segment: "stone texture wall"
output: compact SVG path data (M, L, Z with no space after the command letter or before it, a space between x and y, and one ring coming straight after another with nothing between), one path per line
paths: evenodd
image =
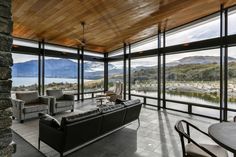
M13 26L11 10L11 0L0 0L0 156L6 157L11 156L15 149L14 145L12 141L12 129L11 131L12 120L11 115L12 117L11 105L12 107L10 95L12 83L11 78L11 67L13 63L11 52L12 44L13 40L11 35Z

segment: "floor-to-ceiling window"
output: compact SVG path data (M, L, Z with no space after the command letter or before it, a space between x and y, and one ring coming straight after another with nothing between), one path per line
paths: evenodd
M208 50L193 52L183 53L170 55L166 55L166 99L181 101L186 102L215 106L219 107L220 97L220 49L211 49L213 50ZM200 113L207 115L211 115L210 114L219 116L219 112L215 110L209 111L205 109L198 107L193 107L193 112ZM168 106L180 109L181 105L172 104ZM187 110L184 106L182 110Z
M118 61L114 62L109 62L108 65L108 90L110 91L114 91L115 89L115 83L118 82L118 81L123 83L123 61Z
M132 59L131 62L131 94L142 95L157 98L157 56L153 56L155 57L151 57L136 59ZM156 100L150 100L148 98L147 103L152 104L156 104Z
M77 92L77 66L78 68L77 60L60 58L50 57L45 57L45 88L46 90L55 89L61 89L66 93L71 93L76 94Z
M236 47L229 47L228 50L228 108L231 109L236 109ZM232 119L235 115L235 113L229 112L228 111L229 115L228 117L230 121L231 119L232 121Z
M103 91L104 89L104 64L103 62L89 61L85 61L84 64L84 93L88 92L92 92ZM85 98L89 98L91 94L85 94Z
M38 57L37 55L19 54L13 53L12 55L14 64L12 68L12 93L14 98L14 93L18 92L27 91L37 91L38 89Z

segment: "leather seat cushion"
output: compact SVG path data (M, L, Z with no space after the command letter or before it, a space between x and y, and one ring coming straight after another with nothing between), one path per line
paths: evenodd
M186 149L187 157L212 157L207 153L205 152L194 144L192 143L190 143L186 145ZM225 150L221 147L217 145L201 144L199 144L214 154L218 157L228 157L227 151Z
M140 102L140 100L138 99L134 99L136 100L129 100L121 103L125 106L129 106L137 104L141 103Z
M34 104L32 105L25 105L24 109L23 110L24 113L41 112L39 111L47 110L48 109L48 105L40 104Z

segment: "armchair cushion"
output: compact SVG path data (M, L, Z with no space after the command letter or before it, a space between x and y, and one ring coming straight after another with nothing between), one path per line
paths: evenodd
M205 152L201 149L192 143L190 143L186 145L186 149L187 157L212 157L207 153ZM217 145L211 145L205 144L201 144L201 146L202 146L214 154L218 157L228 157L228 155L226 151L221 147Z
M48 108L48 105L42 104L35 104L31 105L25 105L23 111L25 113L39 112L45 110L49 109Z
M39 101L39 96L37 92L26 92L22 93L16 93L16 98L21 100L25 102L25 104L38 103Z
M63 94L62 90L47 90L46 92L48 97L49 96L53 96L58 100L63 99Z
M41 122L51 127L58 129L60 128L60 124L58 120L51 116L47 114L43 113L39 113L40 121Z

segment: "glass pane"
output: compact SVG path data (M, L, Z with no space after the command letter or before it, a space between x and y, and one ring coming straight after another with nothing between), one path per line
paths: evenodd
M236 78L236 47L229 47L228 50L228 108L235 109L236 109ZM233 116L233 114L229 114L229 120L231 120L234 118L232 117L236 115L235 112Z
M13 41L13 45L16 45L29 47L38 48L38 43L33 41L29 41L21 39L14 38Z
M176 45L186 43L203 40L213 38L219 37L220 35L220 17L218 16L216 17L208 20L204 20L204 21L187 27L172 33L166 35L166 46Z
M73 53L77 53L77 50L75 49L66 47L60 46L55 45L45 44L45 49L57 51L66 52Z
M236 34L235 23L236 25L236 11L234 10L233 10L229 12L228 21L228 33L229 35Z
M131 60L131 71L132 69L131 78L131 92L132 94L143 95L154 97L157 97L157 57L147 57L149 58L145 58L135 59Z
M131 45L131 52L134 53L132 52L137 52L146 50L155 49L157 48L157 38L156 36L151 38L150 38L146 40L136 43Z
M72 93L76 94L77 92L77 69L78 65L77 64L77 60L67 59L58 58L50 57L45 57L45 89L61 89L66 93Z
M166 56L166 99L170 99L180 101L189 102L208 105L219 106L219 102L220 94L219 96L220 88L220 49L212 49L214 50L209 50L194 52L185 53L169 55Z
M38 87L38 56L31 55L19 54L12 53L13 60L14 64L12 68L12 91L13 97L15 96L14 93L21 91L37 91Z
M108 90L110 91L114 91L115 89L115 83L118 81L123 82L123 61L119 61L117 62L110 62L108 65L108 88L109 88Z
M123 53L123 48L116 50L108 53L108 56L111 57L121 55L123 55L124 51ZM127 50L127 52L128 52L128 51Z
M84 92L100 91L104 90L104 64L103 62L85 61L84 64Z

